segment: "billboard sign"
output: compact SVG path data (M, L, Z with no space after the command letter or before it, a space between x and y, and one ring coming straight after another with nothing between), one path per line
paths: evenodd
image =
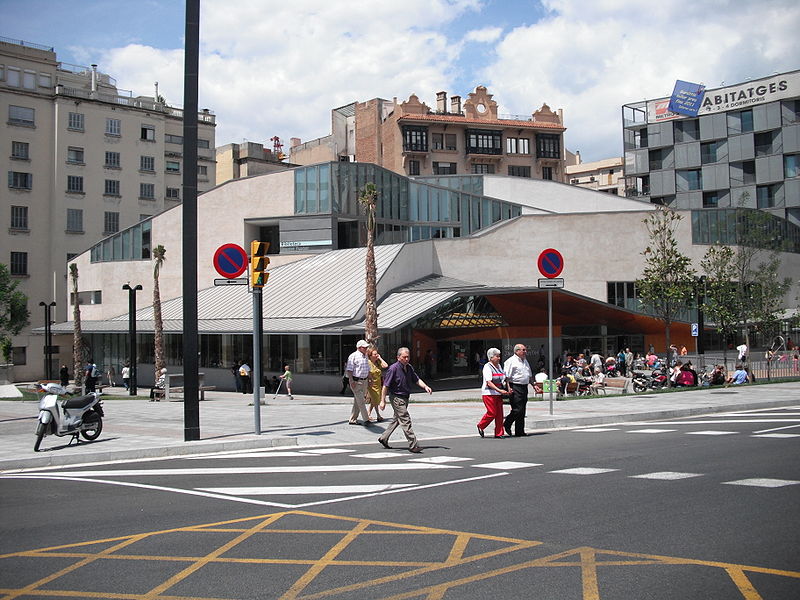
M692 117L696 117L700 108L704 96L705 86L701 84L697 84L680 80L677 80L674 87L673 93L668 104L668 108L671 112Z

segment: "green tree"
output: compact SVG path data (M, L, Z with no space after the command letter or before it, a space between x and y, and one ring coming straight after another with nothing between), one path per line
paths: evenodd
M733 269L734 250L727 246L717 243L709 248L701 262L701 267L706 274L702 307L706 316L723 338L723 360L727 364L727 345L724 340L736 331L740 311L739 304L738 285L731 280Z
M81 386L83 382L83 366L85 358L85 343L82 332L79 296L78 291L78 282L79 274L77 265L74 263L69 264L69 271L72 290L73 314L73 369L75 384L77 386Z
M360 204L364 207L366 214L367 246L366 261L366 290L365 313L365 339L370 343L376 343L378 336L377 291L377 279L374 247L375 243L375 224L376 202L378 194L376 184L367 182L359 193L358 199Z
M153 274L154 279L153 294L154 328L154 344L155 368L156 380L161 370L166 366L164 337L159 282L160 271L165 259L165 249L163 245L158 245L153 250L153 257L155 262Z
M29 324L29 318L30 314L27 308L27 296L17 289L19 282L12 279L7 264L0 264L0 343L3 358L6 363L11 362L12 337L19 334L23 328Z
M691 265L691 260L679 251L675 233L682 217L673 210L666 207L660 207L655 210L643 221L649 235L649 244L642 253L645 259L645 267L641 278L635 282L639 297L654 316L664 322L665 330L666 353L669 361L671 340L671 325L685 309L694 296L694 270Z

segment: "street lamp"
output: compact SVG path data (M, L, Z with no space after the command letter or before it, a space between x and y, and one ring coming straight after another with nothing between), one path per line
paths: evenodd
M51 356L52 352L51 311L56 305L55 301L48 303L40 300L39 305L44 307L45 315L45 346L44 350L45 362L45 377L48 381L52 379L52 373Z
M131 286L128 282L122 286L122 290L128 290L129 294L129 344L130 368L130 375L129 394L133 396L137 395L137 365L136 332L136 292L143 289L141 285Z

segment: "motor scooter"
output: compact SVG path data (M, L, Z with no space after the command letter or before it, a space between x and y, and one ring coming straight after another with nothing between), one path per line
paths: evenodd
M39 408L39 413L34 451L38 452L42 440L46 435L67 436L72 436L72 441L78 442L80 434L87 440L92 441L98 438L102 430L103 425L102 420L104 413L99 393L93 392L83 396L72 397L63 386L55 383L49 383L38 387L46 394L40 399Z

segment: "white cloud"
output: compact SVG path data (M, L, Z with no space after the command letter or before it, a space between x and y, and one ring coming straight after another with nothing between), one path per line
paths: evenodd
M467 42L492 43L498 40L502 34L502 28L498 27L487 27L480 29L467 32L464 37L464 41Z

